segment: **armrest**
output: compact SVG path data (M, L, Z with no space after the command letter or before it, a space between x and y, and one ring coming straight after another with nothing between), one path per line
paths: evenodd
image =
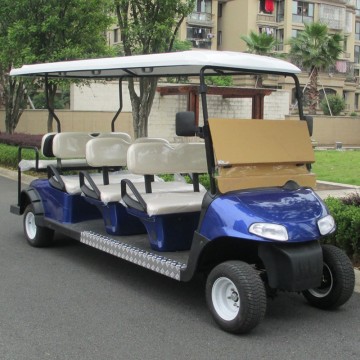
M53 187L61 191L66 191L65 183L64 183L58 170L55 166L51 165L48 165L47 170L49 182Z
M122 181L121 179L121 195L122 199L126 205L130 208L131 208L144 212L148 211L147 210L147 205L145 201L140 194L131 181L127 179L123 179ZM126 190L127 186L129 187L134 196L135 196L136 200L131 197L127 192Z
M99 200L101 199L101 195L100 191L88 172L84 171L80 171L79 174L80 187L82 192L87 196L95 199ZM88 186L85 182L85 177L87 181L89 185Z

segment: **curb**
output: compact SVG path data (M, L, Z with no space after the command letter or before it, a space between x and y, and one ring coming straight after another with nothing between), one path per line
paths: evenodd
M2 176L13 180L17 180L17 172L15 171L3 168L0 168L0 176ZM355 268L354 270L355 274L355 287L354 291L358 293L360 293L360 270L359 270ZM32 180L36 179L35 177L23 174L22 175L22 183L25 184L29 184ZM331 183L326 182L329 184L333 184L339 186L347 187L348 190L350 186L352 192L357 189L360 189L360 187L348 185ZM321 191L321 193L325 193L326 192L328 195L324 197L331 196L333 190L329 191ZM338 196L339 191L334 190L334 196ZM323 198L323 194L319 195ZM345 195L342 192L341 196Z
M355 286L354 290L355 292L360 293L360 270L356 269L354 269L355 275Z
M16 180L16 182L18 178L18 174L17 171L12 170L0 167L0 176L2 176L8 178L12 180ZM29 175L23 174L21 175L22 183L25 184L30 184L31 181L36 179L37 178Z

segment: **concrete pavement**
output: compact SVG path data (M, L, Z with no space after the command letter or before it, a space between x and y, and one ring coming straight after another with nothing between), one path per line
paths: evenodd
M328 197L344 197L350 194L358 192L360 195L360 186L349 185L329 182L322 181L318 181L318 190L316 191L322 199L326 199ZM15 171L3 168L0 168L0 175L17 181L17 172ZM356 283L355 284L355 291L360 293L360 270L355 268ZM27 175L22 174L22 180L24 184L29 184L34 178L34 177Z

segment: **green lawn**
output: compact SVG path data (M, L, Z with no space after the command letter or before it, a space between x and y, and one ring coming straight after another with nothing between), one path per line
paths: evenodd
M349 150L345 151L328 150L324 151L315 151L316 164L313 164L312 170L316 175L318 180L328 181L333 182L356 185L360 185L360 151L355 150L353 151Z

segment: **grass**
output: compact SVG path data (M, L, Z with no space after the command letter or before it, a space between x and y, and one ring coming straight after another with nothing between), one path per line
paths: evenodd
M360 151L354 150L341 151L333 150L327 150L325 151L315 151L316 164L313 164L312 170L316 175L318 180L341 183L345 184L358 185L360 186Z

